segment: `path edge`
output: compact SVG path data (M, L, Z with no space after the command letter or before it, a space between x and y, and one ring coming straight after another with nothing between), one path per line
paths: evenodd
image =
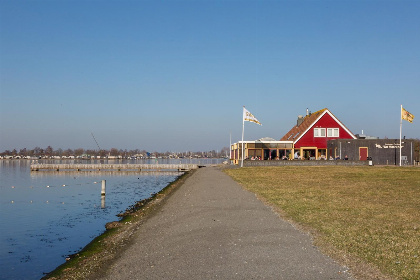
M165 203L185 182L189 178L198 170L196 169L186 172L157 193L146 199L137 202L120 215L121 220L108 223L105 225L106 231L95 238L80 251L68 257L66 262L62 264L52 271L48 273L41 279L46 280L73 279L71 280L86 279L97 279L104 275L112 263L120 257L122 253L129 245L135 232L150 218L154 216L161 208Z

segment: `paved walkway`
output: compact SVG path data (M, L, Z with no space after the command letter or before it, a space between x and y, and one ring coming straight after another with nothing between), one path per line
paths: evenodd
M104 279L324 279L350 279L345 269L318 251L312 244L309 236L297 230L279 217L252 194L245 190L224 173L214 167L206 167L198 170L174 193L157 214L147 220L135 234L133 242L109 268Z

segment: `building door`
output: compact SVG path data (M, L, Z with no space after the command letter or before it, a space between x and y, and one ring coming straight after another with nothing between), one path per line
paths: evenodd
M270 159L273 160L277 159L277 151L275 148L274 150L270 150Z
M359 160L365 161L366 159L367 161L368 153L368 148L366 147L359 147Z
M269 160L270 156L270 150L268 149L264 149L264 153L263 160Z

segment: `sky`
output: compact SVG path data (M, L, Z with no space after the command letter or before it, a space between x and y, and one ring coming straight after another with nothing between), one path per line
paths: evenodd
M420 1L265 1L215 0L179 1L175 0L145 1L76 0L70 1L0 0L0 151L39 147L97 149L92 133L102 149L142 149L150 151L196 151L219 150L241 140L243 105L263 124L245 123L245 141L270 137L278 140L295 125L298 115L305 115L307 107L312 113L326 107L354 133L380 137L399 138L401 105L415 116L413 124L403 120L402 134L408 138L420 138Z

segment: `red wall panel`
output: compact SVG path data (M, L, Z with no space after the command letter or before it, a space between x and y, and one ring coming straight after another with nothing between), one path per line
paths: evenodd
M353 137L337 122L327 113L320 118L299 141L295 144L295 148L306 147L316 147L319 149L327 149L327 140L342 139L353 139ZM327 134L327 128L339 128L339 137L314 137L314 128L326 128L326 136Z

